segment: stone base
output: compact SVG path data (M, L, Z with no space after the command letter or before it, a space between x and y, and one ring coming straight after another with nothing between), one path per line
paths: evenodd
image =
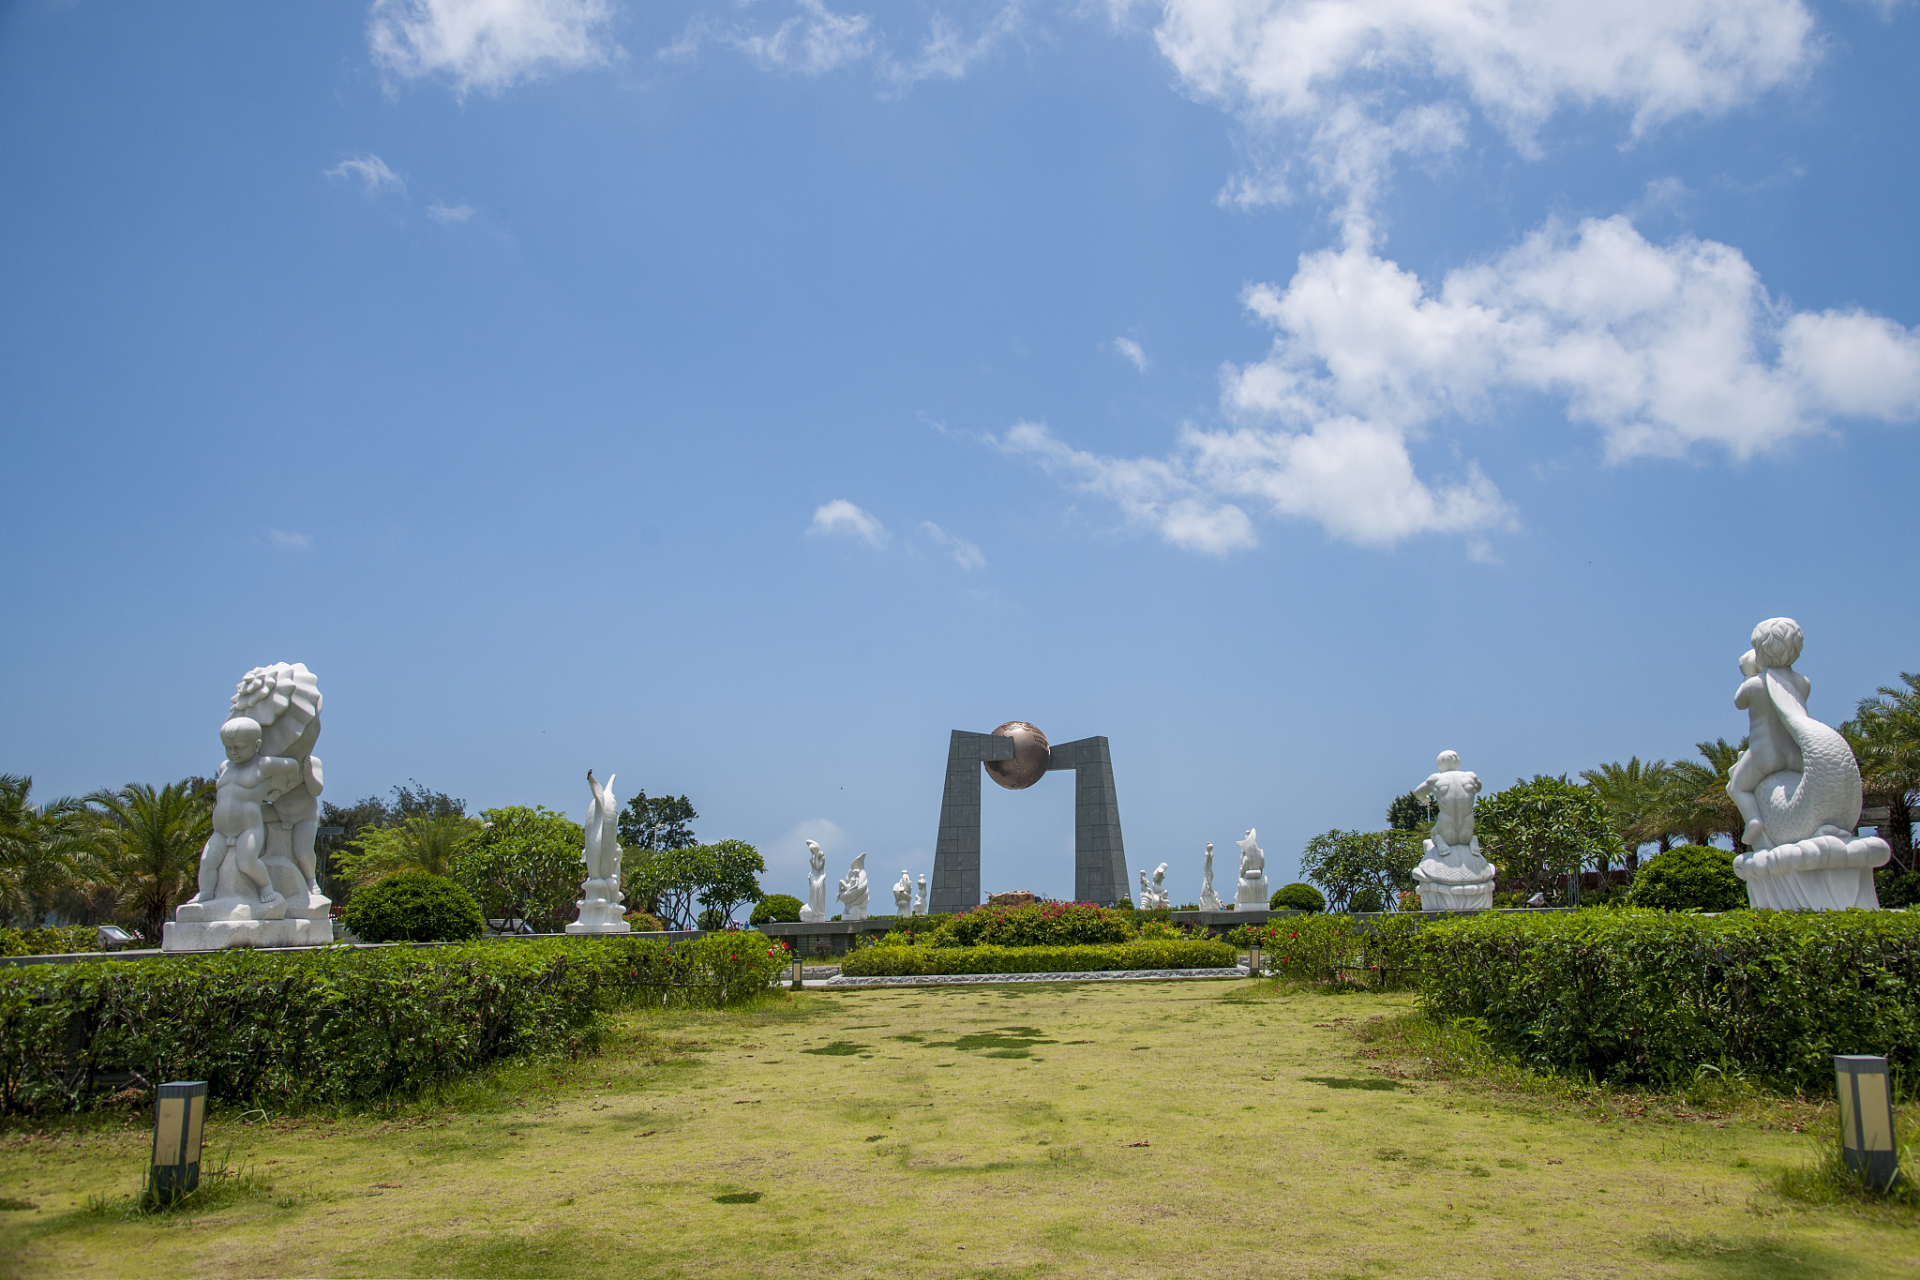
M334 941L333 922L328 919L285 918L260 920L172 921L164 925L162 950L166 952L188 952L213 951L234 947L270 948L327 945Z
M1839 835L1821 834L1804 841L1740 855L1734 859L1734 871L1747 885L1750 906L1756 909L1811 910L1879 909L1873 871L1891 858L1891 846L1877 836L1849 840Z
M842 914L842 922L849 923L864 921L867 917L867 908L863 906L858 908L846 908Z
M1267 878L1263 875L1258 881L1240 881L1236 893L1235 910L1269 910L1271 898L1271 890Z
M1491 910L1496 873L1494 868L1481 854L1476 837L1468 846L1447 846L1429 838L1423 845L1424 857L1412 872L1424 911Z
M594 934L626 934L632 931L632 925L625 920L621 904L602 900L578 902L578 920L565 926L565 932L571 935Z
M1433 883L1419 884L1418 889L1422 911L1439 911L1488 910L1492 908L1493 885L1491 881L1481 885L1448 885Z

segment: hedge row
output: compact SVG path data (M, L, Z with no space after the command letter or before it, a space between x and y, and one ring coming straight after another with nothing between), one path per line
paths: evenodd
M91 952L100 950L96 926L80 926L13 928L0 929L0 956L16 956Z
M1420 944L1423 921L1417 912L1358 923L1350 915L1338 913L1294 915L1259 926L1240 926L1229 933L1226 940L1239 947L1260 946L1262 970L1291 980L1318 983L1359 983L1367 986L1390 988L1416 985L1423 965Z
M1800 1089L1829 1088L1833 1054L1881 1054L1910 1069L1920 1057L1920 915L1897 912L1808 913L1744 911L1716 917L1631 910L1579 912L1552 916L1488 916L1437 923L1415 935L1421 962L1420 984L1427 1010L1438 1019L1477 1019L1492 1042L1531 1064L1606 1080L1672 1082L1705 1067L1735 1068L1768 1083Z
M206 1079L211 1097L232 1103L355 1102L411 1091L515 1053L580 1052L595 1042L602 1012L627 1005L721 1007L764 992L786 963L786 947L750 932L677 943L612 937L474 943L428 949L329 948L303 953L225 952L137 961L31 966L0 972L0 1112L38 1114L84 1107L127 1078L145 1086L172 1079Z
M1105 945L1017 947L994 946L950 947L925 946L878 946L848 954L840 968L844 976L906 976L952 974L1041 973L1123 970L1226 968L1238 962L1233 948L1225 943L1202 941L1146 941Z

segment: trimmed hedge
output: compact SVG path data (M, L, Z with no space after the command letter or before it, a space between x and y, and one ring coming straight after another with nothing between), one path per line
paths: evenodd
M987 906L949 917L933 936L931 945L943 947L1058 947L1088 944L1120 944L1133 939L1139 915L1089 904L1052 902L1022 907Z
M13 956L78 953L100 951L96 926L78 926L11 928L0 929L0 956Z
M342 923L360 940L368 943L461 941L479 938L486 925L480 907L464 887L450 878L419 870L406 870L385 877L353 893L342 913Z
M1493 1044L1532 1065L1605 1080L1671 1083L1690 1078L1700 1067L1737 1068L1766 1084L1811 1091L1830 1090L1835 1053L1884 1055L1910 1070L1920 1058L1920 916L1901 912L1740 912L1718 917L1609 909L1550 916L1488 916L1437 922L1416 936L1424 961L1421 986L1426 1008L1437 1019L1474 1019Z
M1312 885L1296 881L1274 891L1270 898L1269 909L1274 910L1290 909L1308 912L1323 912L1327 906L1325 896Z
M1728 851L1701 845L1682 845L1656 855L1635 874L1629 896L1632 905L1671 911L1697 910L1715 912L1738 910L1748 906L1747 886L1733 871L1734 854Z
M847 954L840 969L845 977L957 974L1046 973L1115 970L1230 968L1238 962L1233 948L1224 943L1201 941L1151 941L1104 945L1042 946L1016 947L986 945L969 947L905 946L879 946Z
M786 964L786 948L755 933L734 933L682 943L605 936L370 950L339 947L266 955L242 950L136 961L27 966L0 972L0 1112L38 1114L83 1108L128 1078L149 1085L171 1079L206 1079L212 1099L244 1103L354 1103L411 1091L513 1054L585 1051L596 1042L603 1012L629 1005L723 1007L763 993Z
M1243 946L1260 945L1263 971L1289 980L1326 984L1358 984L1382 988L1414 986L1422 970L1421 933L1425 921L1419 913L1410 912L1359 923L1346 913L1294 915L1259 926L1240 926L1228 938Z
M799 922L803 903L795 896L782 894L773 894L762 898L755 906L749 917L749 924L755 926L771 922Z

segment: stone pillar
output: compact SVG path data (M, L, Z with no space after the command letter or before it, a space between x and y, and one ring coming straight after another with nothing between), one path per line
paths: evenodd
M1109 906L1127 893L1127 869L1108 740L1103 735L1052 747L1048 772L1065 769L1075 770L1075 900Z
M981 768L985 760L1013 759L1015 744L1010 738L955 729L951 734L928 909L931 914L962 912L982 904L980 876Z

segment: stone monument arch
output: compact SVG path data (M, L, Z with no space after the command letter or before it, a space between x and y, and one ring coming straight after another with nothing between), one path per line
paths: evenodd
M1042 731L1027 722L1013 721L985 734L960 730L951 733L929 905L932 914L966 911L981 904L981 766L1000 785L1014 791L1032 786L1048 773L1071 769L1075 774L1075 900L1110 906L1127 894L1127 872L1108 739L1092 737L1052 746Z

